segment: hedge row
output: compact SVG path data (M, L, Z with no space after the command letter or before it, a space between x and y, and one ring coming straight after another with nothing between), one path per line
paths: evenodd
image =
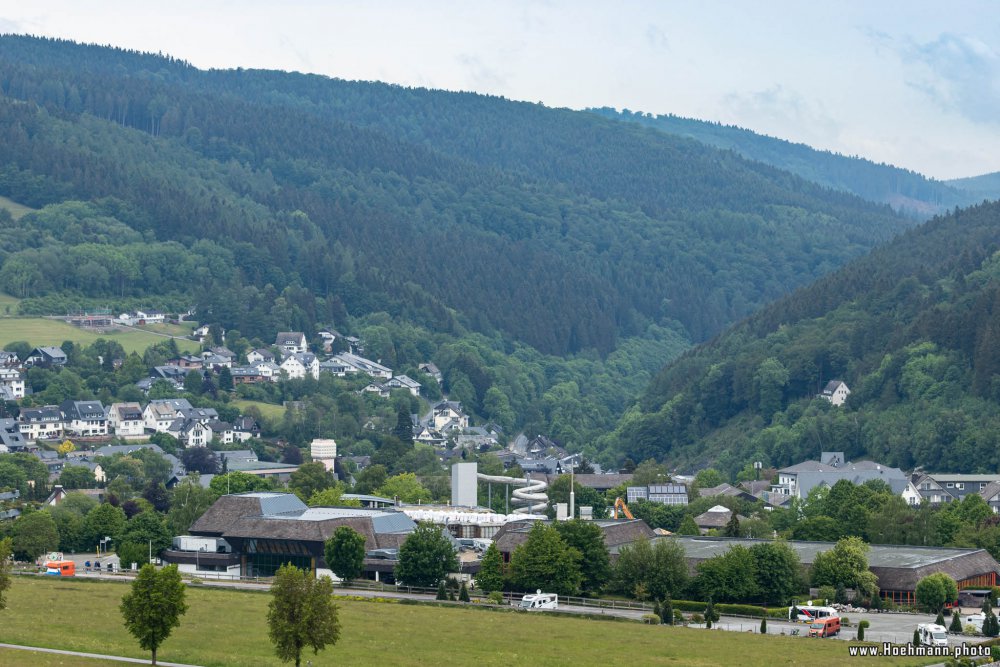
M717 603L713 606L717 613L725 615L748 616L758 618L764 616L772 618L788 618L788 607L768 608L759 606L743 604ZM708 603L698 601L678 600L672 600L673 609L688 612L703 613Z

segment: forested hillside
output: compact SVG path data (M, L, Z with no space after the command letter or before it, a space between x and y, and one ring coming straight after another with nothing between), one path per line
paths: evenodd
M550 354L613 350L619 338L642 332L648 323L676 322L696 341L898 233L906 223L853 197L824 190L788 174L685 140L579 113L470 94L455 94L292 74L238 70L204 72L169 58L9 35L0 40L1 193L35 206L67 199L122 199L128 226L158 242L215 243L220 258L204 268L219 287L299 286L324 299L322 315L299 303L297 316L307 321L380 310L442 328L454 317L480 332L498 330ZM57 286L14 279L1 285L24 296L48 295L57 287L92 295L142 293L149 281L130 277L110 284L81 279ZM261 320L212 288L203 291L203 309L248 332Z
M985 199L1000 199L1000 172L994 172L977 176L951 180L947 181L948 185L956 189L966 192L980 200Z
M889 204L898 211L923 219L950 209L996 198L997 188L964 187L960 181L940 182L909 170L857 157L851 157L760 134L738 127L669 115L659 115L606 108L590 109L600 116L637 124L680 137L687 137L717 148L731 150L747 158L777 167L819 184L851 193L872 201Z
M1000 460L1000 208L994 202L935 219L756 314L709 343L689 351L659 375L639 406L626 415L615 434L602 443L610 451L622 451L636 461L655 456L691 468L711 462L733 474L754 460L778 467L818 456L821 450L844 450L850 460L866 457L908 470L920 465L928 471L955 472L996 471ZM852 392L846 405L838 408L816 395L829 380L845 380Z
M888 209L700 143L589 114L488 97L268 71L203 71L169 57L18 36L0 36L0 195L40 210L18 218L0 218L0 289L20 299L21 313L62 313L84 306L195 308L199 319L267 342L279 330L303 330L311 337L321 325L365 335L369 353L405 371L430 358L445 371L445 391L462 400L477 417L498 419L512 428L533 428L580 449L606 430L656 370L684 349L894 236L912 224Z

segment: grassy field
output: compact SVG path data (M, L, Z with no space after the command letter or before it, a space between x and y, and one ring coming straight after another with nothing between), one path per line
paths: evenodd
M284 406L248 400L233 400L229 403L238 407L245 412L246 408L250 407L254 407L258 408L263 416L268 419L275 420L283 419L285 412Z
M520 664L551 665L743 665L747 666L871 664L884 665L926 664L932 661L848 658L846 642L651 626L541 614L495 612L466 608L351 601L340 601L341 642L317 656L303 655L315 665L396 665L411 666L461 664L504 667ZM122 627L117 606L127 587L122 583L18 577L9 593L10 607L1 613L0 640L10 643L134 657L148 657ZM268 639L266 625L268 594L192 587L187 596L189 609L180 626L161 647L158 657L166 661L212 666L279 666ZM71 664L54 662L7 662L2 653L3 664L28 665Z
M141 352L151 345L166 340L163 336L136 330L99 333L81 329L60 321L41 318L0 318L0 348L13 341L26 341L33 346L58 345L67 339L79 344L89 344L100 338L118 341L127 352ZM195 351L200 347L195 341L185 340L177 340L180 351Z
M15 220L30 212L37 210L18 203L6 197L0 196L0 208L8 209Z
M17 307L20 301L20 300L12 296L0 292L0 318L16 315L17 311Z
M0 648L0 665L7 667L68 667L72 666L87 667L121 667L122 662L46 653L13 649Z

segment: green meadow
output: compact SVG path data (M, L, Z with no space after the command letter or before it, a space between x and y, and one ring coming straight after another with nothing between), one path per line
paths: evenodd
M768 667L775 665L917 665L934 661L847 657L848 642L652 626L634 622L597 620L542 613L520 613L510 610L493 611L460 606L345 600L338 602L342 630L339 644L316 655L303 655L315 665L466 665L508 667L515 665L682 665L686 666L733 665ZM0 642L135 657L148 657L125 631L117 608L127 584L86 580L63 580L29 576L16 578L9 594L9 607L0 614ZM159 660L210 666L276 666L281 664L273 654L266 628L268 593L191 586L186 597L190 608L173 634L159 649ZM105 664L99 661L52 661L51 656L4 651L0 657L4 665Z

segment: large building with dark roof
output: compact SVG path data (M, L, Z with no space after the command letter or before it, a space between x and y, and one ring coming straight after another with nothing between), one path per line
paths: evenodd
M339 526L349 526L364 536L366 552L396 551L417 525L407 515L393 509L338 507L308 507L294 494L271 492L250 492L222 496L191 527L188 535L174 538L174 548L164 553L164 561L178 564L182 570L210 576L214 573L238 574L245 577L270 577L286 562L319 574L329 574L324 558L324 544ZM366 559L366 570L391 573L392 567L385 568L385 558Z
M620 547L634 542L639 539L645 539L650 540L658 536L642 519L625 520L605 519L592 521L603 531L605 545L611 553L617 555L617 551ZM508 522L495 534L494 540L504 560L508 563L511 555L516 548L527 541L531 529L537 519Z
M882 596L899 604L913 604L916 585L921 578L942 571L956 581L959 589L995 586L1000 565L985 549L976 549L895 545L870 545L868 556L869 568L878 577L878 585ZM689 566L693 569L700 562L725 553L733 545L749 546L768 541L738 538L698 537L671 536L658 539L676 540L684 549ZM829 550L836 545L832 542L788 541L788 545L796 551L803 566L810 567L818 553Z

